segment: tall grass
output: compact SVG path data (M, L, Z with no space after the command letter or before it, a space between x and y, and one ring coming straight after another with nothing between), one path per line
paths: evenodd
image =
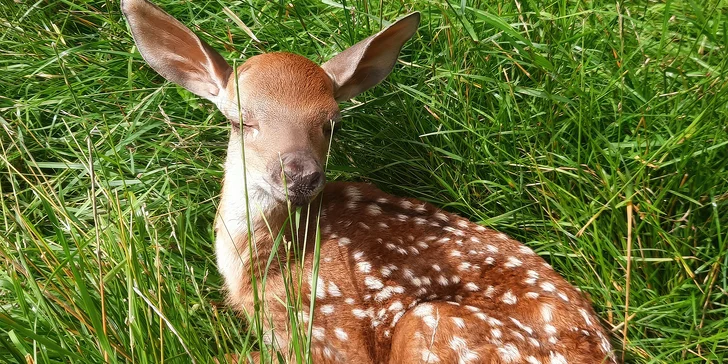
M587 292L628 363L722 362L728 359L728 157L727 10L724 2L680 0L629 2L589 1L453 1L415 0L408 2L267 1L201 2L166 0L157 3L198 33L232 62L265 51L291 51L321 62L408 11L424 13L419 33L406 45L397 67L387 82L344 106L344 120L333 146L329 179L369 181L392 193L417 197L508 233L532 247L570 281ZM0 1L0 362L209 362L228 353L248 353L257 343L257 334L223 303L220 277L214 264L212 223L218 199L228 127L215 107L166 82L145 65L134 46L116 1ZM261 41L252 40L222 9L227 5Z

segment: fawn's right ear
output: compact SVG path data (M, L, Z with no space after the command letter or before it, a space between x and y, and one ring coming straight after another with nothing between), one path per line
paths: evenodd
M145 0L121 0L121 6L123 13L129 24L135 42L143 58L152 68L166 79L183 87L197 95L219 104L224 96L223 92L233 68L219 54L181 23L158 7Z

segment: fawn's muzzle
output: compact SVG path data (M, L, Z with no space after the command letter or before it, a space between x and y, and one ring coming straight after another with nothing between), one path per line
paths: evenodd
M319 193L325 182L325 175L322 166L311 153L301 151L288 153L281 155L280 161L276 161L277 166L273 169L272 182L278 185L291 202L296 205L305 205Z

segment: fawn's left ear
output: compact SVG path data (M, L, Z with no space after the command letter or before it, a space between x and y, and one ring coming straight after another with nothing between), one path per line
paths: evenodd
M335 97L337 101L345 101L365 91L381 82L390 74L395 64L400 51L405 42L413 36L419 24L420 14L416 11L400 19L375 35L365 39L350 47L323 64L321 66L327 73L334 83L335 89Z
M121 0L122 11L128 22L135 42L142 56L151 67L166 79L183 87L197 95L219 104L224 96L223 91L233 70L218 52L214 50L180 22L156 6L145 0Z

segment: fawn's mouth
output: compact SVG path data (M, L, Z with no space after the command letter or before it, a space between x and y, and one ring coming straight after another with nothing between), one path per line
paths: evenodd
M324 183L322 183L314 188L298 186L292 186L286 189L282 186L276 186L271 184L273 194L276 199L285 202L290 201L293 206L304 206L308 204L317 197L319 193L323 190Z

